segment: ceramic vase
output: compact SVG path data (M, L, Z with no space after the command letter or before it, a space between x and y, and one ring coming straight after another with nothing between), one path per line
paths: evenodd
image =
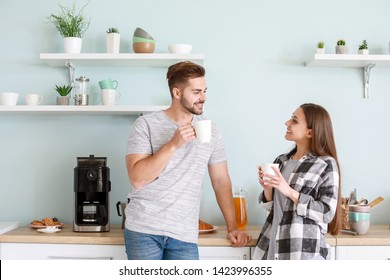
M67 53L79 53L81 52L82 42L82 38L74 37L65 37L64 40L64 52Z
M336 54L348 54L348 47L344 45L337 45L336 48Z
M56 103L58 105L69 105L69 99L71 99L67 96L57 96Z
M115 53L115 54L119 53L120 47L120 34L116 33L108 33L106 37L106 52L109 53Z

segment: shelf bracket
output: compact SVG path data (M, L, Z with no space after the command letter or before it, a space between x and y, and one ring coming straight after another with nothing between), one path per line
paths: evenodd
M372 63L364 67L364 74L363 72L364 78L364 98L369 98L369 87L370 73L372 68L375 67L375 64Z
M75 79L75 71L76 67L70 62L66 62L66 66L68 67L69 72L69 76L70 84L73 88L74 85Z

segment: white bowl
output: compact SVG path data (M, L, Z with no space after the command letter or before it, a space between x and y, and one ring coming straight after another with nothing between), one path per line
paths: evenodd
M168 49L170 53L182 54L186 54L191 53L192 47L191 45L185 44L172 44L168 46Z

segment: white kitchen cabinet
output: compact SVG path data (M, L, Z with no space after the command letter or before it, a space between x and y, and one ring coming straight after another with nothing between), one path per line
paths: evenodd
M329 255L327 260L335 260L335 252L336 250L334 246L331 246L329 250ZM256 247L251 247L251 259L253 259L253 255L255 248Z
M84 259L119 260L127 260L127 257L124 245L97 245L75 244L51 244L29 243L0 243L0 258L4 260L36 260L59 259ZM201 246L199 249L200 260L205 260L209 259L218 260L225 260L229 259L236 260L244 260L250 258L250 248L248 247L235 248L231 247L205 247Z
M59 259L88 259L92 260L96 259L105 260L126 260L127 258L124 245L96 245L74 244L52 244L30 243L0 243L0 253L1 259L14 260L36 260Z
M127 257L124 245L97 245L75 244L51 244L29 243L0 243L0 257L4 260L36 260L59 259L84 259L119 260L127 260ZM250 248L248 247L235 248L231 247L203 247L202 245L199 249L200 260L205 260L209 259L216 260L225 260L229 259L236 260L245 260L250 258Z
M390 246L336 246L336 259L339 260L390 260Z
M249 260L250 258L250 247L241 247L237 248L233 247L227 247L205 246L200 246L199 249L199 258L202 260Z

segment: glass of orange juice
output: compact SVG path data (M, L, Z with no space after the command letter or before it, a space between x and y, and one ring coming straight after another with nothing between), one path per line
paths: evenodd
M248 223L247 213L246 196L246 192L241 188L234 191L233 196L235 210L235 214L237 226L239 230L244 230L246 227Z

